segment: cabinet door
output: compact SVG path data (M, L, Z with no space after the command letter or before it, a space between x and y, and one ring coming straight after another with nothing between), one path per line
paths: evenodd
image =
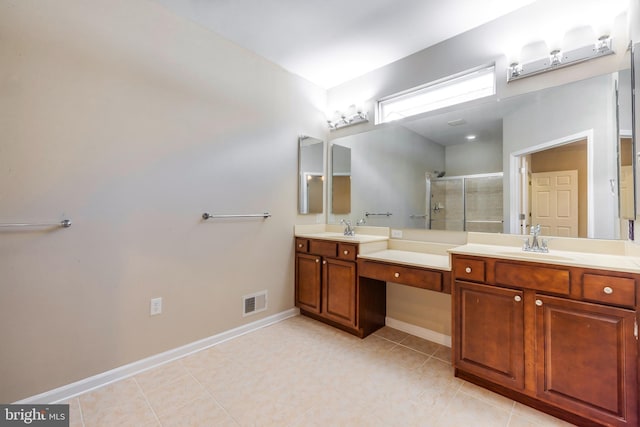
M323 261L323 312L325 317L336 322L352 327L356 327L356 264L353 262L344 261L328 258Z
M296 256L296 305L302 309L319 314L321 310L321 257L313 255L299 253Z
M536 360L538 397L590 418L611 425L637 426L638 394L636 379L637 343L634 335L635 315L634 311L553 297L537 295L536 300Z
M521 291L456 281L454 292L454 363L455 367L513 389L524 389L524 318L523 295Z

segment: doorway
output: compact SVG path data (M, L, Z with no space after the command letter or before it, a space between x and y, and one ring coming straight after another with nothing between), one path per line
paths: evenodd
M545 235L569 237L593 237L593 218L591 214L593 207L592 189L593 185L590 173L592 163L592 130L543 144L512 154L512 183L517 184L511 186L511 226L514 233L527 234L531 225L541 224Z

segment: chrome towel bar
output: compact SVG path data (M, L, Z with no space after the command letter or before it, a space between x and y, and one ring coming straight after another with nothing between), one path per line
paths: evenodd
M266 212L258 214L211 214L206 212L201 215L204 220L210 219L221 218L263 218L265 219L272 216L269 212Z
M393 214L389 212L383 213L375 213L365 212L365 216L369 217L370 216L386 216L388 217L392 215Z
M49 227L58 226L64 228L69 228L72 224L71 220L65 219L60 222L56 222L34 223L0 223L0 228L26 227Z

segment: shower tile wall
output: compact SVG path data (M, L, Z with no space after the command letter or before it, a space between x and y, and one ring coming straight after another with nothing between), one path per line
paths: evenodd
M503 226L502 222L503 216L503 182L502 177L486 177L482 178L466 178L465 187L467 231L494 232L503 232ZM480 221L489 221L487 222L478 222Z
M432 181L431 186L432 193L431 204L431 219L432 229L458 231L462 231L464 227L464 208L462 180L444 180L440 181Z

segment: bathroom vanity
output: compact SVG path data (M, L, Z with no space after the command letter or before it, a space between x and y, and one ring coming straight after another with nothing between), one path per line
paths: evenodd
M508 259L493 256L490 251L473 251L463 247L452 254L454 276L453 293L453 364L457 376L580 425L586 425L586 421L608 425L636 426L638 421L638 403L637 274L624 272Z
M578 425L637 426L639 389L638 324L640 257L627 255L625 242L589 242L591 252L584 252L583 241L558 239L553 242L558 249L545 254L522 252L520 236L469 233L466 245L451 245L395 240L382 235L341 236L339 232L296 232L296 304L302 313L364 338L385 324L387 282L452 294L452 341L453 365L456 376Z
M380 286L359 287L358 282L356 258L359 250L359 242L350 243L325 239L296 237L296 304L303 314L333 325L361 337L365 337L384 325L384 320L386 302L384 285Z
M395 248L388 238L388 228L370 227L381 235L357 234L353 236L345 236L339 232L296 232L296 268L295 293L296 305L303 314L332 325L363 338L385 325L386 309L386 284L389 282L451 294L451 277L449 256L446 250L453 245L439 245L414 243L411 251ZM424 252L435 248L437 253Z

